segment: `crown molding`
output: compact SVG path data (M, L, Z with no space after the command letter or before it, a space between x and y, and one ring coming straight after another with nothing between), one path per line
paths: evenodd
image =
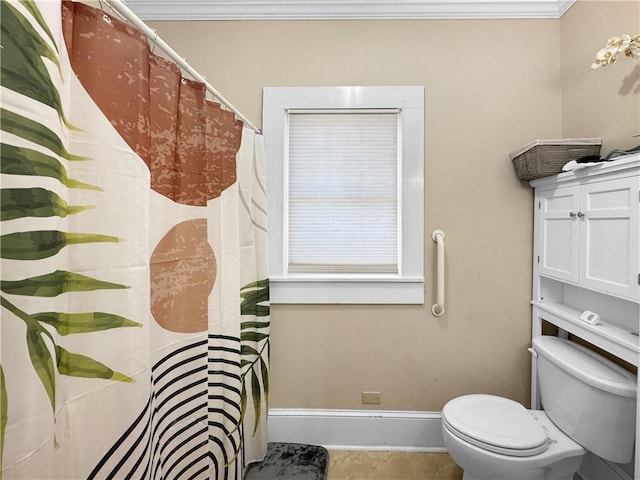
M139 17L144 20L333 20L356 19L501 19L524 18L559 18L571 7L575 0L432 0L235 0L126 0L126 5Z

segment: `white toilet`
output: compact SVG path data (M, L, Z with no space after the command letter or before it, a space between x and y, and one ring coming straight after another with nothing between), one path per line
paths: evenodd
M526 410L521 404L505 398L491 395L466 395L453 399L444 406L442 416L444 443L453 459L464 469L463 480L571 480L578 469L587 450L613 462L626 463L631 460L634 446L636 403L636 376L601 356L573 342L552 336L534 337L533 343L537 364L538 384L544 411Z

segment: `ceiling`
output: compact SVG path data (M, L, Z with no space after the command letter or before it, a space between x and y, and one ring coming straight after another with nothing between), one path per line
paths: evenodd
M245 0L124 0L127 6L139 17L144 20L238 20L363 19L466 19L501 18L560 18L576 0L439 0Z

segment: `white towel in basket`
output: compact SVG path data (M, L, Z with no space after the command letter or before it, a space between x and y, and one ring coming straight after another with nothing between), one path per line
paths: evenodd
M578 163L577 161L573 160L568 162L562 167L562 171L567 172L565 171L570 171L584 167L592 166L597 165L602 163L604 162L594 162Z

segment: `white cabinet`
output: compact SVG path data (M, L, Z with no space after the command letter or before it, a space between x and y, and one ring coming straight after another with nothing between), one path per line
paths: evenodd
M640 177L637 171L634 176L585 185L581 189L582 204L578 216L582 213L581 223L580 250L582 255L579 284L591 288L633 299L640 301Z
M579 224L576 220L579 207L579 186L544 190L537 193L537 203L539 211L539 227L538 232L540 243L539 253L537 259L539 273L562 280L573 282L578 282L579 244Z
M640 178L637 174L626 177L607 179L606 175L583 185L540 187L536 194L539 213L539 245L538 270L539 274L578 284L584 287L632 299L640 299L640 245L638 232L640 232Z
M640 153L616 160L540 179L529 182L535 190L534 221L533 291L532 336L542 335L543 321L558 327L560 336L571 334L600 348L637 368L640 364L640 241ZM607 465L622 478L640 479L640 405L639 401L636 440L635 462L628 465ZM598 313L601 319L599 324L591 325L580 320L580 315L585 309ZM533 408L540 408L537 390L535 366L533 361L531 391ZM602 461L593 455L588 465Z

